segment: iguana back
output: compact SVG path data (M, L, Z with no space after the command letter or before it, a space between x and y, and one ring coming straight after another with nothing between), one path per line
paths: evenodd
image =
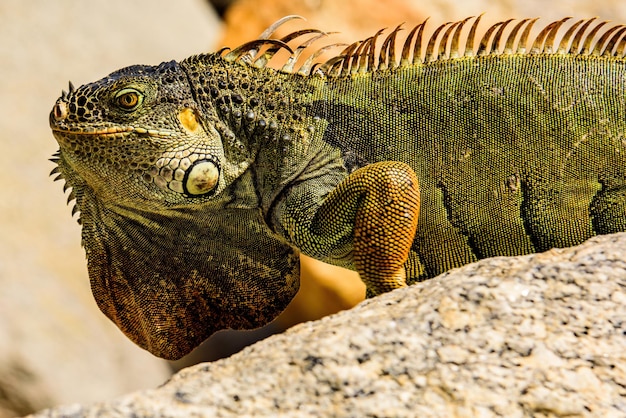
M296 72L293 67L299 55L322 32L312 30L296 32L280 40L268 40L272 28L260 38L231 51L191 57L179 63L129 67L62 95L51 112L50 122L60 147L57 170L73 189L81 220L93 291L102 310L135 342L159 356L174 358L185 354L215 331L225 327L248 328L264 324L283 310L298 288L298 251L325 261L357 270L372 293L387 291L485 257L523 254L578 244L593 235L626 230L626 122L624 52L626 26L618 25L600 33L603 23L591 27L592 20L575 22L557 42L557 33L566 19L550 24L537 35L529 52L524 49L534 20L523 19L504 35L509 21L492 26L474 48L477 18L466 36L460 35L467 20L438 27L422 48L423 23L414 28L396 54L397 29L379 42L379 34L347 47L338 57L314 66L315 54ZM293 51L280 72L266 64L288 42L305 35L311 36Z
M391 77L370 73L334 81L311 104L310 111L330 122L323 139L339 148L349 169L378 161L392 160L406 162L414 169L420 182L421 208L413 250L421 262L425 277L433 277L449 269L486 257L524 254L579 244L593 235L626 230L626 95L626 75L623 62L608 58L538 53L524 56L490 54L397 69Z

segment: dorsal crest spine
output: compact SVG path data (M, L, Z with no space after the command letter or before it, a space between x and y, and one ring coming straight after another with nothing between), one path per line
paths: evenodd
M595 23L596 18L578 20L572 24L563 35L559 36L560 29L572 18L568 17L549 23L536 36L531 37L531 30L539 18L528 18L520 20L507 32L514 19L510 19L493 24L479 37L478 27L483 15L469 17L459 21L445 23L435 28L430 37L424 38L427 19L413 27L405 37L398 57L396 46L402 29L400 24L383 38L384 28L371 37L349 44L331 44L316 48L303 64L296 71L295 64L306 49L312 48L312 44L331 34L315 29L304 29L293 32L280 39L270 39L276 30L288 21L302 17L293 15L284 17L273 24L260 35L258 39L248 42L226 53L227 47L220 52L226 61L238 62L258 68L266 67L278 51L284 49L290 53L280 71L305 75L316 74L331 77L341 77L366 72L372 72L474 56L500 55L549 54L580 56L611 57L623 60L626 47L626 25L620 24L605 28L607 21ZM344 49L335 56L322 62L317 62L320 55L328 50L343 45ZM462 36L462 32L467 23L474 19L467 35ZM288 45L299 39L294 49Z

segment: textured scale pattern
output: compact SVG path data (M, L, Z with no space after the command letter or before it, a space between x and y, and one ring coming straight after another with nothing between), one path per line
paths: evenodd
M339 46L334 44L317 47L329 34L313 29L298 30L280 39L270 39L277 27L295 18L290 15L270 27L257 39L238 47L153 66L139 65L121 69L98 81L63 92L50 113L50 125L60 147L53 172L71 188L67 202L75 199L93 292L100 307L133 341L158 356L178 359L220 328L253 328L269 322L284 309L298 289L299 252L358 271L371 294L384 292L486 257L525 254L579 244L593 235L626 231L626 26L586 19L570 23L567 18L549 24L532 35L537 19L510 20L493 25L478 37L480 17L440 25L427 37L426 21L412 28L403 38L401 26L347 46L334 57L320 62L321 54ZM277 58L280 50L288 51L287 58Z

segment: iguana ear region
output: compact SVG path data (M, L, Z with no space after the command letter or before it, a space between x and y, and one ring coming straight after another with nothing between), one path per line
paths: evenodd
M258 210L242 209L222 209L205 214L133 214L132 220L115 213L108 213L97 223L84 225L83 234L93 294L101 310L133 341L156 356L168 359L177 359L187 354L216 331L227 328L250 329L265 325L283 311L298 290L299 282L299 259L297 250L275 235L266 227Z

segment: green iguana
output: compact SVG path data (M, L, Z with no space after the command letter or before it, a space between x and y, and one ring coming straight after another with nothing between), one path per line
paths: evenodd
M380 33L345 48L338 56L321 63L316 52L296 71L298 57L325 33L303 29L278 40L268 38L290 16L276 23L259 38L234 49L151 66L135 65L115 72L99 81L64 92L53 107L49 121L60 149L53 160L76 200L94 296L102 311L136 343L159 357L179 358L220 328L254 328L270 321L285 308L298 289L300 252L329 263L357 270L372 295L388 291L485 257L519 255L578 244L594 235L626 231L626 25L604 28L591 19L575 22L563 35L557 34L567 18L548 25L527 45L535 19L497 23L480 38L475 35L480 18L441 25L422 43L425 21L411 30L400 45L397 28L383 39ZM281 70L271 69L267 62L281 49L291 53ZM292 49L293 39L306 39Z

